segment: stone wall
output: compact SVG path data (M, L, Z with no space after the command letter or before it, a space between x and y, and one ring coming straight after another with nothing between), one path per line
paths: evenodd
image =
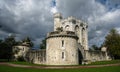
M111 60L111 59L107 52L106 51L102 51L98 50L99 51L94 51L86 50L85 53L85 57L86 55L85 60L87 60L91 62L100 61Z
M26 56L29 62L36 64L46 64L46 50L44 49L42 50L30 50L27 54L27 56Z

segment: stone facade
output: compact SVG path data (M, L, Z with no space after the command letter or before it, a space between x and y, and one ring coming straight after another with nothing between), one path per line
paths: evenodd
M32 63L37 64L46 64L46 50L44 49L40 50L29 50L26 56L27 60Z
M69 17L65 19L64 19L60 13L55 13L54 16L54 31L47 34L46 40L47 46L45 50L29 50L27 54L26 55L26 59L27 57L28 61L36 64L40 64L53 65L73 65L84 64L88 64L89 62L100 61L107 60L111 60L111 59L105 47L102 48L101 51L90 51L88 47L88 34L87 30L88 26L87 23L84 22L73 17Z
M77 40L78 39L77 36L73 33L75 32L67 31L63 31L61 32L57 31L54 33L49 33L48 37L47 38L47 42L46 57L46 61L47 65L77 65L78 63L78 55Z
M78 38L78 43L80 43L84 48L84 50L89 50L88 47L88 39L87 35L88 37L87 33L88 35L87 31L87 27L88 27L87 23L84 22L73 17L72 16L65 19L64 19L60 13L55 13L54 16L54 31L57 31L57 28L61 28L63 31L70 31L75 32L75 35L77 35L79 39Z
M20 45L16 46L13 47L13 51L14 55L13 56L13 60L16 60L16 62L18 58L19 59L21 57L25 58L26 55L30 48L28 44L25 42Z

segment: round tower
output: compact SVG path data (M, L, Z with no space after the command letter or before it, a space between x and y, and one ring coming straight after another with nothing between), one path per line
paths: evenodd
M47 44L46 55L47 65L77 65L79 64L78 59L78 52L77 41L78 37L76 36L74 32L68 31L58 32L60 31L53 31L55 32L48 33L47 38Z

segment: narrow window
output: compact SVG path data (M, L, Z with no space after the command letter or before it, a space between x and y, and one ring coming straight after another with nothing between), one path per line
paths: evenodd
M24 52L24 47L23 50Z
M49 43L47 43L47 50L49 47Z
M64 52L62 52L62 59L64 59Z
M62 47L64 47L64 40L62 40Z

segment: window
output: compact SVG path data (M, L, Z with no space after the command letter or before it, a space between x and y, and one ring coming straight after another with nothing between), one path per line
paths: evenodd
M24 52L24 47L23 50Z
M62 59L64 59L64 52L62 52Z
M64 40L62 40L62 47L64 47Z
M68 24L66 27L65 25L65 30L68 31L69 31L69 27L70 28Z
M76 20L72 20L72 23L75 24L76 24Z
M79 35L79 29L78 24L75 28L75 32L78 37Z

